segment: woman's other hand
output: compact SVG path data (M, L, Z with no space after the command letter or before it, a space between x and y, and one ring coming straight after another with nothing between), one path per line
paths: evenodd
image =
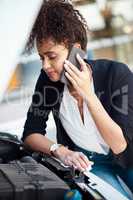
M93 162L89 161L86 155L85 156L82 152L72 151L67 148L63 146L62 146L56 150L55 155L56 157L62 161L65 165L75 167L73 168L80 170L78 171L83 171L87 169L88 167L89 169L92 164L93 166Z

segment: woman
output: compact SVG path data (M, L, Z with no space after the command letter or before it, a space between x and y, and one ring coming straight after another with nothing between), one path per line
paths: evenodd
M32 49L35 41L42 64L42 68L41 73L37 82L31 105L27 115L27 119L24 128L23 139L26 144L36 151L39 151L54 155L67 165L73 166L81 171L92 165L92 172L105 180L125 195L127 195L118 180L117 175L119 175L133 192L133 161L131 156L132 152L133 138L133 120L132 116L133 112L133 93L132 91L133 77L131 72L126 65L114 61L106 60L94 60L85 61L77 54L77 59L81 66L81 70L79 70L67 60L71 45L86 51L87 41L87 26L83 18L78 11L74 9L72 5L60 0L44 1L31 33L28 44L28 48ZM55 120L57 131L57 144L50 140L45 136L46 132L46 122L51 110ZM62 72L65 67L65 75L68 80L68 84L64 84L60 81Z

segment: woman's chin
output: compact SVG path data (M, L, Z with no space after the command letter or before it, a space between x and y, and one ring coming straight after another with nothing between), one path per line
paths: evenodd
M49 79L53 82L58 82L60 80L58 79Z
M61 79L57 76L49 76L49 79L54 82L56 82L60 80Z

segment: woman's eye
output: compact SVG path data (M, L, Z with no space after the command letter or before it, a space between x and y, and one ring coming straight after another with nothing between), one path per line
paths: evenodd
M49 59L52 60L56 58L56 55L52 55L54 56L50 56Z

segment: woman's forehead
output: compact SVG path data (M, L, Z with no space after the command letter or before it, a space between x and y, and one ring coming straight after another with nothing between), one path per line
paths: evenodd
M62 43L58 44L60 43L57 43L51 39L46 39L48 40L42 40L41 42L37 42L37 48L39 52L43 52L45 54L48 50L49 52L52 51L56 51L60 49L65 47L66 46Z

